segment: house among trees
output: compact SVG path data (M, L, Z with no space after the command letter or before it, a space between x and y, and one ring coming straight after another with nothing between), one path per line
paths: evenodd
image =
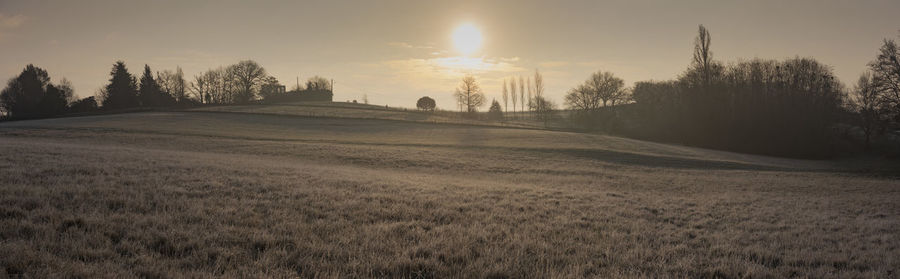
M288 92L287 95L292 98L296 101L324 101L331 102L333 99L333 93L331 90L321 89L307 89L305 90Z
M275 94L285 94L286 92L286 86L282 85L276 83L274 84L266 84L262 85L262 92L271 92Z
M333 100L332 83L328 79L316 76L309 79L306 83L305 89L299 85L293 90L285 92L285 87L276 81L269 82L262 87L261 94L266 101L271 102L300 102L313 101L330 102Z
M277 90L280 89L282 93L270 95L265 97L265 100L271 102L301 102L312 101L331 102L333 98L333 94L331 90L323 89L307 89L295 90L284 92L284 86L280 86Z

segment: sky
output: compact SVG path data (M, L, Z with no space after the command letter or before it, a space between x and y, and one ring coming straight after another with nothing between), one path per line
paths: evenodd
M108 81L113 62L123 59L133 73L140 73L145 63L155 71L181 67L188 78L210 69L248 59L256 61L289 88L315 74L335 80L335 101L361 100L365 94L371 103L413 108L419 96L434 97L439 108L455 109L452 94L460 79L467 74L475 75L488 99L499 99L504 78L533 76L536 69L543 73L547 97L560 105L566 92L597 71L610 71L630 84L645 80L666 80L675 78L688 67L698 24L706 26L711 33L713 57L726 63L755 58L780 59L809 56L832 67L837 76L847 85L852 84L874 57L884 38L898 39L900 0L843 1L823 0L811 1L664 1L566 1L525 0L503 1L189 1L95 1L0 0L0 79L13 78L29 63L46 69L55 82L64 77L72 82L78 96L91 96ZM463 54L453 41L454 30L463 25L475 26L482 35L482 44L473 53Z

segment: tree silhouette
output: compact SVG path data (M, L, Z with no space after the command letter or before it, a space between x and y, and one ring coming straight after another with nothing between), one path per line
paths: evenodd
M105 97L103 101L103 105L104 109L120 109L137 107L139 105L139 101L137 97L137 86L135 78L129 73L124 61L118 61L114 64L110 73L111 77L108 84L105 89Z
M277 79L276 77L268 76L263 79L262 84L260 91L260 96L264 99L269 100L276 99L280 97L285 93L280 89L283 87Z
M693 56L693 64L698 68L701 75L701 80L705 86L710 82L711 76L712 52L710 51L711 37L708 30L701 24L698 28L698 35L695 39L695 44Z
M492 103L489 109L488 114L489 119L497 121L503 119L503 112L501 107L498 101L492 99Z
M98 109L98 105L94 96L90 96L82 99L77 100L71 103L69 109L72 112L78 113L95 111Z
M516 78L512 77L509 84L510 86L510 91L514 112L516 112L518 100L519 100L517 92Z
M881 101L888 110L886 111L891 115L887 116L896 124L900 123L900 50L894 40L885 39L875 60L869 63L869 67L873 73L873 77L874 85L879 92Z
M430 111L434 111L434 110L436 106L435 100L427 96L422 96L424 97L419 98L416 104L416 107L420 110Z
M481 89L474 76L466 75L462 80L460 84L456 90L455 95L460 103L461 107L465 108L467 113L473 113L477 111L477 108L484 104L484 95L481 90Z
M156 81L159 87L159 90L162 94L161 98L163 105L169 105L179 103L184 103L188 101L187 92L189 86L185 80L183 72L180 67L176 67L176 71L166 70L157 73Z
M599 97L591 87L585 84L581 84L570 90L565 97L566 106L574 110L584 112L596 110L601 107L601 102Z
M48 73L44 70L29 63L17 77L9 80L6 87L0 94L0 104L11 118L32 117L41 115L40 107L50 81Z
M332 91L332 87L331 82L327 79L323 77L317 76L313 76L307 80L306 85L306 90L317 90Z
M71 104L76 101L78 101L77 96L76 98L74 88L72 84L68 79L64 78L63 78L56 84L56 88L60 90L66 98L67 104Z
M525 83L522 77L523 76L519 76L518 84L519 88L520 100L520 104L522 107L522 111L526 111L526 104L531 102L530 101L532 100L526 99L525 93L526 95L525 88Z
M644 136L689 144L747 152L804 157L819 157L829 154L832 126L837 120L845 95L840 84L829 67L809 58L796 58L783 61L757 59L735 63L724 69L723 78L713 78L707 87L693 79L698 75L684 75L677 81L636 83L633 95L636 102L637 121Z
M532 78L528 77L526 79L527 97L529 101L529 105L530 107L532 100L533 102L533 89L531 85L531 79Z
M6 87L0 93L0 108L7 113L9 118L25 118L50 116L64 113L67 107L69 101L74 93L70 83L64 79L62 85L55 85L50 82L50 77L46 71L29 63L18 76L9 80Z
M537 70L539 69L535 69L534 80L534 93L535 97L543 97L544 91L545 90L544 85L543 78L542 74Z
M858 124L862 129L865 137L864 142L864 146L866 150L870 149L871 138L875 135L883 123L886 108L883 104L884 100L880 91L875 83L874 79L871 72L865 72L860 77L853 91L852 106L854 110L858 115Z
M156 107L166 105L169 103L164 104L160 87L155 79L154 80L153 74L149 66L145 64L144 71L140 79L138 94L138 97L142 106L149 107Z
M210 103L211 101L210 95L212 90L213 85L213 81L208 80L205 74L202 74L195 76L193 81L189 85L191 93L202 103Z
M244 60L228 67L226 71L232 79L235 91L233 93L232 99L234 103L247 103L256 99L256 92L263 80L267 75L265 69L263 68L256 62L251 60Z
M220 104L233 103L233 79L223 66L218 68L209 70L196 77L193 86L195 90L203 90L196 93L203 95L205 92L205 103Z
M544 122L546 126L553 117L556 109L556 105L552 102L542 97L535 97L533 101L530 104L530 110L534 111L538 119Z
M602 106L606 106L611 103L613 104L625 95L624 81L610 72L598 71L582 84L570 90L565 98L566 102L569 107L583 112L596 110Z
M40 102L39 107L39 114L43 116L49 116L56 115L64 113L67 108L68 102L65 93L52 84L48 84L46 87L46 90Z
M508 108L509 92L507 87L507 83L506 79L503 80L502 91L502 98L504 103L504 107L508 113Z

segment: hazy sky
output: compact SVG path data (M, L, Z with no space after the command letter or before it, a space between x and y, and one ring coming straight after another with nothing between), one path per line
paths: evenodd
M489 98L499 98L502 78L515 75L530 76L537 67L544 73L547 95L560 104L566 91L598 70L610 70L630 84L641 80L674 78L688 66L698 23L711 30L714 58L728 62L743 58L766 58L813 57L831 66L846 85L854 81L877 52L883 38L898 38L900 1L524 1L88 1L28 1L0 0L0 78L5 80L18 74L28 62L47 69L55 82L64 76L72 81L79 96L89 96L106 83L113 62L123 59L133 73L139 73L146 62L156 71L181 66L189 78L203 70L253 58L288 87L315 74L335 79L335 100L360 99L365 92L372 103L414 107L417 98L426 95L436 99L440 108L453 109L452 90L465 72L476 75ZM455 49L450 35L457 26L471 22L483 33L484 43L478 51L465 58Z

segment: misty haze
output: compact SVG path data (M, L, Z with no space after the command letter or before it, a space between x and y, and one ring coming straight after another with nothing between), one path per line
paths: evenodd
M498 0L494 1L224 1L0 0L0 169L0 278L841 278L897 278L900 271L900 1L661 1Z

